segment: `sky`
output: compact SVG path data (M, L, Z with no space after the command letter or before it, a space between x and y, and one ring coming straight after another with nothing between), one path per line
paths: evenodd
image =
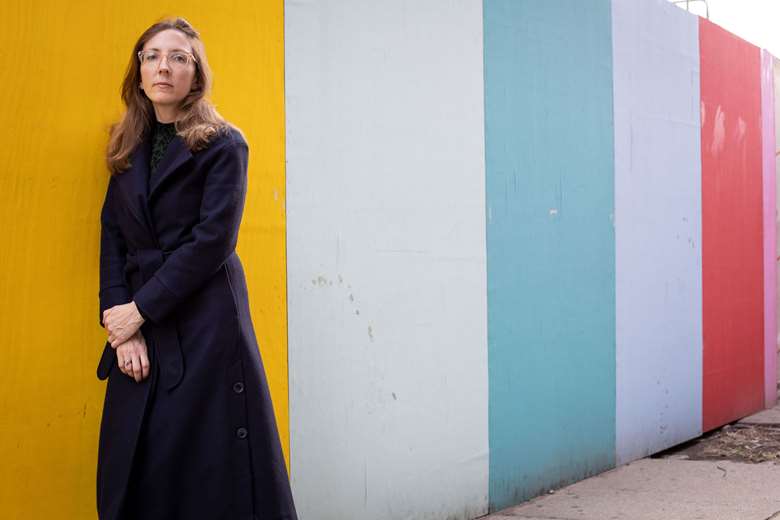
M775 57L780 57L780 0L707 0L710 20L746 40L760 47L769 50ZM701 16L705 15L704 1L699 0L690 0L690 11ZM676 4L684 8L685 4L681 3Z

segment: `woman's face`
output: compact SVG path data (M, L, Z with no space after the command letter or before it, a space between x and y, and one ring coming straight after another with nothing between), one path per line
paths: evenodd
M192 58L192 48L186 36L182 33L174 29L168 29L158 33L145 43L143 49L145 56L140 65L141 81L141 87L154 106L158 119L168 119L175 116L181 103L193 88L195 79L195 64ZM191 56L184 64L181 56L182 52Z

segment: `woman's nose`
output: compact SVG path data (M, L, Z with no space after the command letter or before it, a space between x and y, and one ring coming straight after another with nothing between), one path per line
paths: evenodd
M162 56L164 57L161 57L159 62L158 65L158 71L169 71L169 67L167 61L167 56Z

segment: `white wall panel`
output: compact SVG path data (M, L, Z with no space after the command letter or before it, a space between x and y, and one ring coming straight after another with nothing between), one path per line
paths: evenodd
M472 518L486 513L488 484L487 365L482 1L310 1L285 2L289 357L290 377L291 477L300 517L320 520Z
M613 28L615 135L615 173L617 385L616 446L618 464L634 460L697 436L701 432L702 370L702 292L700 114L698 19L663 0L613 0Z

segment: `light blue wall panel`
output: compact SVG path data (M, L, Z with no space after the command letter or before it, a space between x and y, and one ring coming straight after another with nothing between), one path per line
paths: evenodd
M699 54L697 18L663 0L613 0L615 149L617 353L617 463L638 459L700 435L701 431L702 401L702 249Z
M490 421L490 509L498 509L552 488L611 468L615 454L615 249L613 221L613 159L611 9L610 0L541 2L536 0L486 0L484 4L487 230Z
M487 513L488 469L488 416L482 2L478 0L314 0L285 2L289 355L290 383L291 480L301 518L315 520L470 519Z

